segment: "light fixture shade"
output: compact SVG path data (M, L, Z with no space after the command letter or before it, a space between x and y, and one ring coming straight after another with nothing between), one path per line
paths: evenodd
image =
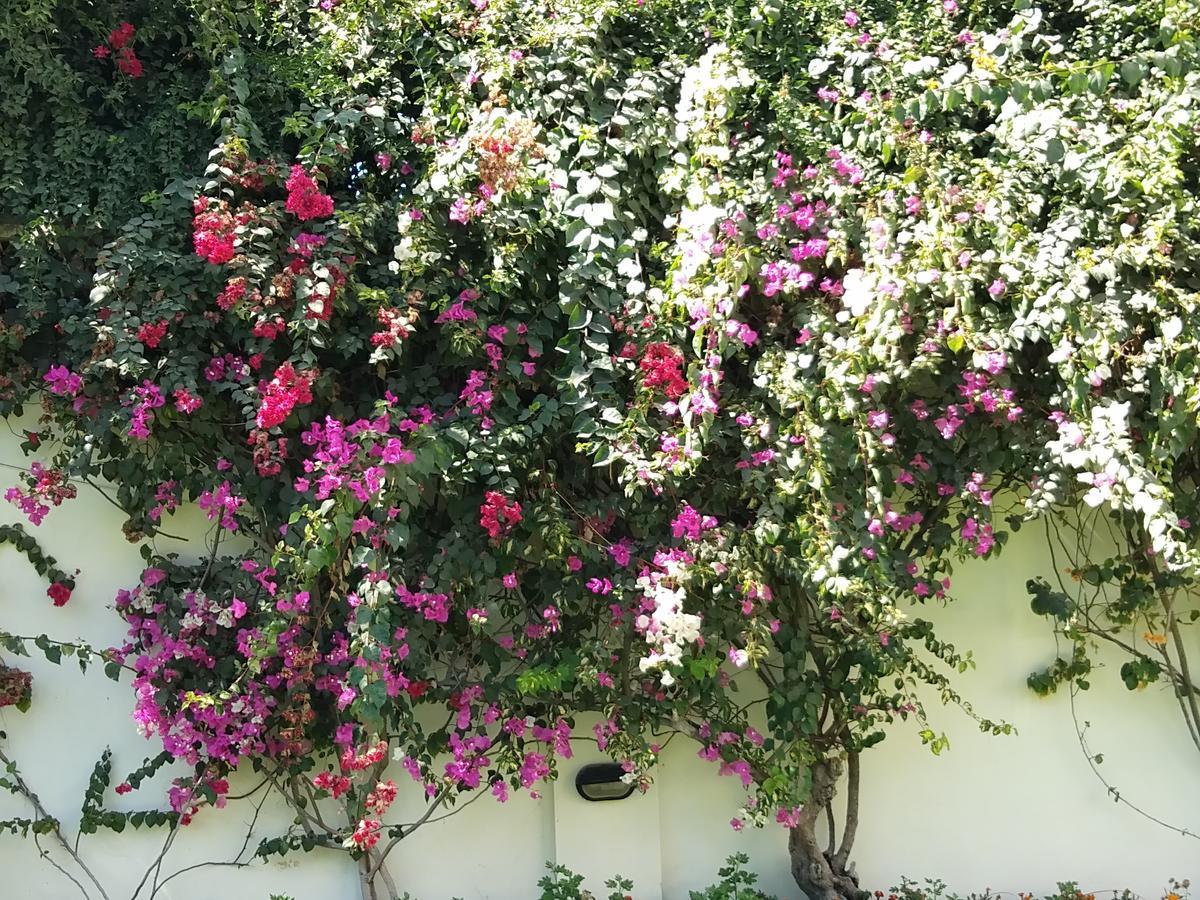
M577 773L575 781L576 789L580 796L589 801L605 801L625 799L633 793L634 786L623 781L624 769L618 764L609 762L585 765Z

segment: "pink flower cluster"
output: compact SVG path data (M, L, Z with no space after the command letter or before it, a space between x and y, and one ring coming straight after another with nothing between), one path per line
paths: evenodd
M884 503L884 515L882 519L875 517L869 521L866 529L868 533L878 538L885 534L885 525L892 531L898 533L906 533L921 524L924 520L924 514L919 510L903 515L896 511L890 501Z
M300 165L293 165L286 183L288 192L285 208L302 221L318 218L325 218L333 214L333 201L330 196L321 192L314 178Z
M551 727L534 724L531 728L531 734L534 739L552 746L554 754L568 760L572 755L572 750L570 745L571 727L563 717L559 717Z
M83 379L63 365L50 366L45 376L44 380L53 394L73 399L83 388Z
M246 502L244 498L233 493L232 485L226 480L214 491L204 491L196 502L199 508L205 511L209 520L220 519L220 525L228 531L236 531L238 527L236 516L242 505Z
M315 251L328 243L328 238L323 235L302 232L296 235L289 250L291 254L305 260L311 260Z
M381 825L380 821L376 819L364 819L359 821L353 833L351 840L353 846L362 851L368 851L379 841Z
M832 166L836 176L842 179L849 185L855 185L861 183L865 176L864 170L844 156L841 151L835 148L827 150L827 155L833 162Z
M488 387L490 383L487 372L481 370L473 370L469 374L466 382L460 394L460 399L466 403L472 414L482 416L490 410L493 400L493 393ZM485 424L485 428L489 426Z
M143 441L150 437L149 425L154 419L153 410L163 407L166 401L161 389L147 379L142 385L133 389L132 396L129 401L132 405L132 411L130 424L128 432L130 436Z
M414 592L409 590L404 584L396 586L395 593L402 604L419 613L427 620L442 623L448 622L451 606L451 600L448 594L422 591Z
M207 197L201 196L194 201L193 242L196 254L210 263L219 265L230 261L235 254L234 245L236 237L234 231L238 223L230 212L227 201L214 201Z
M219 308L226 311L233 308L241 298L246 295L247 287L247 282L244 277L238 276L228 281L224 289L217 295L216 302Z
M960 531L963 541L973 545L973 551L976 556L984 556L991 550L995 543L992 525L978 522L974 517L969 517L963 521Z
M258 389L263 399L255 419L259 428L268 429L281 425L297 405L305 405L312 402L311 384L313 379L312 372L297 372L290 362L286 362L277 368L271 381L260 384Z
M702 516L689 504L685 503L683 508L671 524L673 536L677 539L685 537L689 540L695 541L701 539L703 531L717 527L717 520L711 516Z
M487 206L486 200L482 199L472 202L468 197L459 197L452 204L449 213L449 221L461 224L467 224L473 219L483 214Z
M155 494L155 506L149 510L148 515L151 521L158 522L164 512L170 512L178 507L178 482L172 479L158 484Z
M435 319L435 324L441 324L452 321L465 322L477 320L477 314L467 304L479 299L480 293L474 289L468 288L460 292L456 300Z
M203 402L200 398L190 392L188 388L180 386L173 393L176 410L186 415L192 415L202 406Z
M397 423L387 413L372 420L361 419L346 425L328 416L323 423L317 421L301 435L301 443L310 448L310 456L302 462L306 476L295 480L294 488L301 493L314 489L312 476L316 476L314 498L321 501L344 489L363 504L371 501L380 492L387 472L383 465L408 464L415 460L415 454L404 445L400 438L391 435L393 427L403 432L413 432L432 421L433 413L423 406ZM392 519L399 510L387 509L386 516Z
M69 600L72 594L72 588L67 584L60 582L56 582L51 584L47 591L47 595L52 601L54 606L60 607L66 604Z
M312 779L313 785L318 789L330 793L335 800L339 798L351 787L351 781L346 775L337 775L327 770L322 772Z
M371 345L375 347L391 347L398 344L408 337L409 331L406 312L399 309L380 307L377 312L376 317L381 327L380 331L373 333L370 338Z
M522 511L519 503L496 491L488 491L480 508L480 524L492 540L496 541L510 533L512 528L522 520Z
M159 734L164 750L193 765L206 758L234 766L245 756L268 752L264 723L277 703L260 680L251 677L240 687L236 703L218 704L198 702L176 685L184 667L196 666L202 671L213 671L218 661L213 651L220 647L234 623L227 610L203 595L192 592L186 596L187 622L174 633L157 616L165 609L160 603L144 613L146 587L140 585L132 591L119 591L115 604L130 626L128 642L114 653L120 663L134 655L135 722L146 737Z

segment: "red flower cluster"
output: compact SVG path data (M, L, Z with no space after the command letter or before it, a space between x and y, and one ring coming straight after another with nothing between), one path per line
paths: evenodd
M182 386L175 389L173 394L175 402L175 408L180 412L186 415L190 415L197 411L202 405L203 401L191 392L188 388Z
M115 50L122 50L126 48L134 38L136 29L130 22L126 21L121 23L109 33L108 44Z
M30 673L18 669L0 665L0 708L11 706L20 706L28 703L31 693L32 677Z
M296 405L312 403L311 389L312 373L297 373L289 361L277 368L272 380L258 385L263 398L256 419L259 428L268 429L283 423Z
M328 771L323 771L313 779L313 785L320 790L328 791L336 800L349 789L351 785L350 779L343 775L336 775Z
M485 500L480 509L480 524L494 541L510 533L511 529L522 520L522 513L520 505L516 500L511 501L501 493L494 491L489 491L485 496Z
M277 316L273 319L267 319L256 322L252 329L252 334L256 337L262 338L269 341L275 340L278 336L286 331L287 324L282 317Z
M391 347L408 337L407 314L394 308L381 307L377 313L377 320L384 329L372 334L370 340L373 347Z
M388 743L382 740L365 749L363 753L356 755L351 748L347 747L343 752L339 760L342 772L358 772L369 768L387 758Z
M225 159L226 166L233 173L231 180L247 191L260 194L265 188L267 178L275 179L277 171L276 164L271 160L259 161L249 159L243 152L233 149Z
M683 357L679 350L666 343L657 342L647 345L640 364L640 368L644 374L643 384L649 389L660 388L669 399L676 400L688 390L688 384L681 371Z
M117 54L116 61L117 68L124 74L132 78L140 78L143 74L143 68L131 45L135 32L134 26L128 22L123 22L110 32L106 43L93 48L93 54L96 59L103 59L109 57L114 50Z
M369 850L379 841L381 824L378 820L370 819L364 819L359 822L353 833L351 840L352 844L359 849L365 851Z
M216 302L220 309L227 311L233 307L246 294L247 282L244 277L239 276L229 280L223 290L218 294Z
M288 438L281 437L276 441L271 441L266 432L256 429L252 433L248 443L254 447L253 460L257 472L264 478L273 477L279 474L282 469L283 461L287 458Z
M346 281L346 273L338 266L330 263L327 267L329 273L328 282L323 282L329 286L328 292L324 293L314 290L307 301L306 319L328 321L332 315L334 298Z
M210 198L202 196L194 200L193 239L196 254L214 264L224 264L234 257L234 230L236 223L225 201L219 201L214 205Z
M143 323L138 330L138 340L151 349L157 349L160 343L167 333L168 327L168 323L165 319L155 323Z
M389 779L386 783L378 782L365 801L366 808L381 816L385 813L395 800L399 791L393 780Z
M60 607L66 604L70 599L72 592L72 588L67 584L60 582L52 583L47 591L47 595L51 598L55 607Z
M300 165L294 165L286 182L286 187L289 193L286 203L286 209L302 221L330 216L333 211L333 202L330 196L321 192L314 178Z

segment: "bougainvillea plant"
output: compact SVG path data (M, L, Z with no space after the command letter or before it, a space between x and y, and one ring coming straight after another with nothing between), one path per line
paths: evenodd
M777 822L789 829L793 876L809 898L853 897L860 758L897 719L914 718L935 753L948 742L928 721L922 697L959 705L991 732L1010 727L975 715L950 682L972 659L938 638L919 607L950 599L955 561L995 556L1021 522L1084 503L1126 538L1086 580L1121 594L1075 608L1035 584L1034 608L1071 627L1077 651L1046 678L1077 679L1093 638L1136 625L1136 684L1166 673L1195 736L1199 690L1180 631L1194 620L1195 300L1195 12L1187 3L814 3L575 0L543 6L515 0L183 3L93 23L67 0L5 27L4 61L26 76L6 100L0 176L18 211L0 234L0 409L31 414L41 461L9 496L37 523L76 481L107 482L133 541L155 536L181 505L195 503L211 523L210 551L200 560L146 553L147 569L114 603L130 630L109 663L131 669L138 727L192 771L171 789L171 828L224 801L233 768L259 767L298 810L298 826L259 852L341 845L357 858L368 896L390 848L413 829L386 814L408 778L430 799L422 823L466 792L537 792L570 754L578 714L599 716L589 737L647 786L665 732L681 733L748 794L731 827ZM817 841L823 824L844 771L849 815L824 848Z

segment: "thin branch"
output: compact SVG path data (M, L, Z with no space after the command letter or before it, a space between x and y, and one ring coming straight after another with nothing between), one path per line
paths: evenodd
M1183 640L1179 630L1177 619L1172 614L1169 628L1175 648L1183 681L1189 686L1193 684L1191 677L1187 655ZM1188 720L1189 729L1198 749L1200 749L1200 710L1195 691L1180 691L1187 703L1191 714Z
M23 779L14 762L0 749L0 763L9 768L14 783L20 793L30 802L39 818L54 823L53 835L61 846L87 876L105 900L111 899L95 876L63 835L57 819L49 815L38 797Z
M310 823L311 822L319 826L328 834L333 834L333 832L319 821L315 819L292 797L289 802L294 807L301 818L301 825L304 829L307 836L315 838L315 834ZM289 799L289 793L284 787L279 784L274 775L269 775L272 785L285 799Z
M208 579L210 574L218 552L224 528L219 522L217 523L209 558L206 567L197 587L197 591L202 590Z
M249 861L241 863L241 858L248 847L262 808L269 794L264 794L255 807L255 811L242 846L233 861L210 861L194 864L183 868L171 874L158 883L151 894L148 900L154 900L155 894L159 891L169 882L179 875L207 866L224 866L245 867L251 865Z
M35 833L33 836L34 843L39 852L39 856L60 872L68 879L77 886L85 898L90 900L90 896L83 884L52 858L47 850L42 847L39 840L39 836Z
M114 662L108 656L107 651L98 650L92 645L82 640L70 641L63 641L50 638L46 635L19 635L0 630L0 638L10 639L24 643L42 640L46 643L60 647L69 648L73 651L85 651L89 654L94 655L107 663ZM119 662L119 667L127 671L133 672L137 671L136 667Z
M400 841L407 837L428 821L432 815L448 797L448 791L443 789L431 803L423 815L414 823L401 831L398 835L391 839L384 849L379 853L379 857L373 866L367 870L366 878L370 882L383 865L388 855ZM466 808L469 803L457 808L451 814L456 813ZM476 796L482 796L481 792Z
M829 836L826 854L826 858L833 858L836 848L836 843L837 831L833 808L833 798L825 805L825 811Z
M858 752L849 752L848 757L847 810L841 842L833 861L835 871L844 871L854 844L859 818L860 794L860 756Z
M264 778L260 783L250 790L242 794L236 795L228 795L226 798L227 801L239 800L248 798L256 793L269 783L269 778Z
M170 848L179 826L172 825L164 842L162 848L146 870L131 896L131 900L135 900L151 876L156 873ZM155 884L152 889L157 886L157 875L155 875Z
M1185 828L1173 825L1158 818L1142 809L1124 797L1119 790L1109 783L1099 770L1094 757L1087 745L1085 736L1086 725L1081 728L1077 714L1075 699L1078 688L1072 684L1069 695L1071 713L1080 745L1090 768L1109 794L1118 802L1123 804L1139 815L1159 825L1183 836L1200 840L1200 835L1196 834Z
M86 475L81 479L95 490L108 502L128 517L131 514L118 502L110 496ZM160 536L183 542L189 542L188 538L170 533L154 527L150 532L152 536Z
M319 802L315 792L307 779L301 779L297 778L299 785L303 788L305 793L308 798L308 805L318 823L332 834L335 830L326 824L321 814Z
M162 865L179 832L179 827L172 827L167 840L163 851L160 855L154 867L154 875L152 883L151 898L156 894L160 886L160 878Z

